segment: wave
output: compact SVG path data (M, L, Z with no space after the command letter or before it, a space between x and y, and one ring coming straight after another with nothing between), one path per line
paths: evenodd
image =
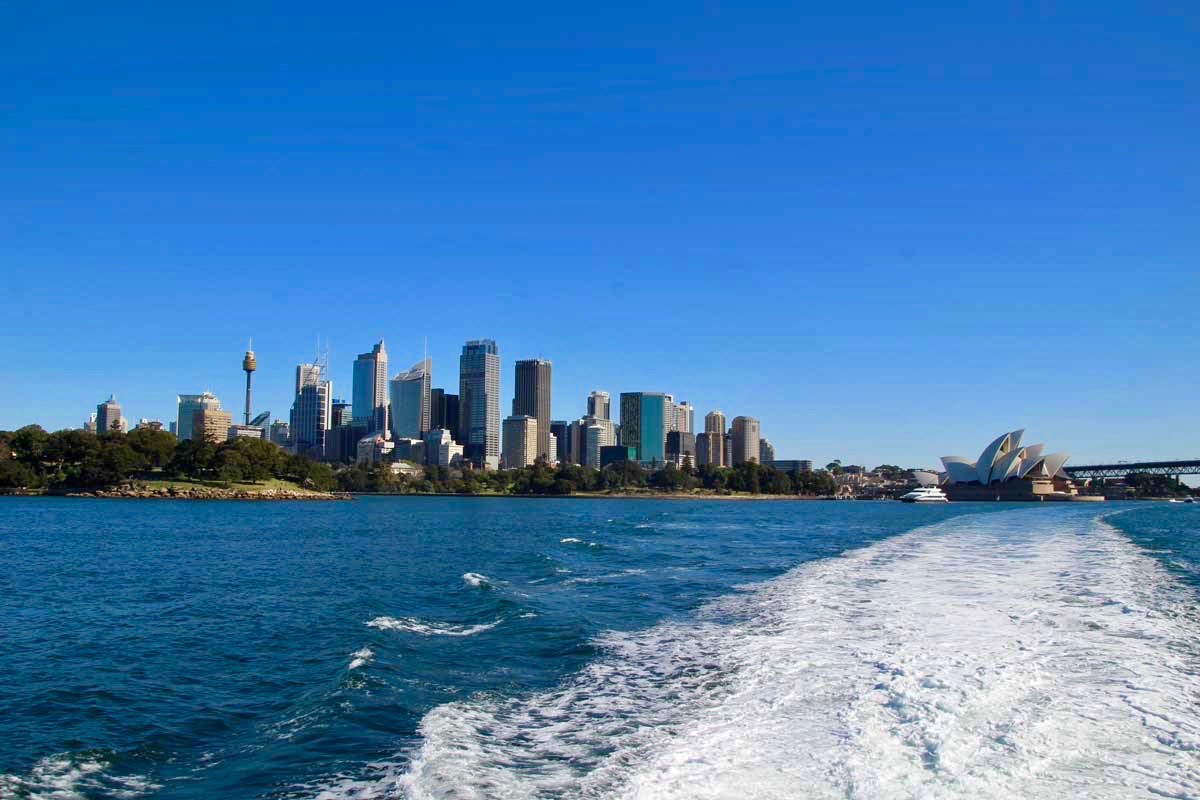
M604 546L597 542L583 540L576 537L568 537L560 539L560 544L575 544L586 545L587 547L600 549Z
M719 798L865 797L1114 798L1143 794L1192 798L1200 785L1200 623L1195 594L1108 525L1069 508L994 513L959 518L805 566L702 608L692 619L661 624L639 632L605 634L596 643L603 655L555 689L515 698L480 697L436 707L419 724L423 742L403 768L396 767L354 796L452 797Z
M567 579L563 581L563 585L576 584L587 584L616 579L646 573L645 569L630 568L617 572L594 576L580 576Z
M488 576L472 572L467 572L462 575L462 580L470 586L476 587L491 586L491 580Z
M140 775L114 775L105 771L111 766L108 758L85 754L61 754L41 759L23 776L0 774L0 798L51 798L66 800L96 796L123 798L134 798L149 794L163 788L147 777Z
M374 658L374 652L368 647L364 647L351 654L352 659L348 666L348 670L355 670L369 663Z
M493 622L474 625L457 625L439 622L429 622L409 617L395 618L387 616L379 616L365 623L367 626L382 630L396 630L423 635L466 636L477 634L492 629L502 623L503 619L497 619Z

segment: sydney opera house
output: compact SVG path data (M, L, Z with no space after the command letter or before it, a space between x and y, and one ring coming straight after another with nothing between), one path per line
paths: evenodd
M974 462L963 456L944 456L942 461L945 468L943 489L950 500L1024 500L1028 501L1102 499L1098 497L1080 495L1075 485L1063 468L1069 457L1068 453L1043 454L1044 444L1021 446L1024 429L1003 434L988 445Z

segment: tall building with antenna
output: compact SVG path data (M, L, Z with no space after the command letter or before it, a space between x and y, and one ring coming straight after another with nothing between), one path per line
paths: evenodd
M256 369L256 361L255 354L252 348L252 338L248 344L248 348L243 358L242 367L246 374L245 406L244 415L244 425L249 426L250 422L251 408L251 384L252 374Z

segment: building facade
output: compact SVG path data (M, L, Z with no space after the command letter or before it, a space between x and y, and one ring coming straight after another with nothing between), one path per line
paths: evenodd
M208 441L214 443L221 443L227 441L232 423L231 413L216 407L203 407L193 412L191 427L192 439L196 441Z
M460 390L459 394L460 432L459 440L464 446L466 457L477 465L494 468L499 465L500 447L500 359L496 342L489 339L468 341L463 347L460 359Z
M530 415L514 415L504 419L504 441L503 460L505 467L511 469L532 466L538 458L538 420Z
M681 467L686 460L693 466L697 466L696 445L696 438L695 434L685 431L676 430L668 432L666 446L666 459Z
M552 362L542 359L530 359L515 362L515 387L512 408L513 416L529 415L537 419L537 456L548 460L552 457L549 448L551 417L551 394Z
M290 438L289 434L290 428L289 422L281 420L275 420L270 427L269 440L279 446L285 448L290 447Z
M575 462L569 461L569 433L570 423L564 420L551 420L551 435L555 437L556 449L554 458L557 462L562 464Z
M738 416L733 419L731 427L732 441L732 465L751 462L758 463L760 456L760 434L759 421L755 418L744 416Z
M384 341L381 339L370 352L359 355L354 363L352 391L353 421L355 425L365 426L370 433L386 431L388 422L387 357Z
M600 390L594 390L590 394L587 400L587 415L600 419L611 419L610 398L609 392Z
M717 466L727 466L724 449L725 427L725 416L721 411L715 410L705 415L705 429L702 437L704 441L703 450L703 459L698 461L699 465L711 464ZM698 458L700 448L698 444Z
M122 409L115 399L115 395L110 395L109 399L97 405L96 420L97 433L124 432L123 425L125 424L122 415Z
M663 463L665 457L665 449L667 428L666 409L670 401L663 393L632 392L620 394L620 404L621 444L635 449L637 461Z
M192 428L195 411L205 409L220 409L220 404L218 398L210 392L206 391L200 394L177 395L177 408L176 435L179 440L192 440Z
M418 438L431 428L431 360L427 358L411 367L408 371L397 374L391 381L389 387L390 408L389 412L392 436L399 438Z
M289 421L290 447L296 453L318 459L325 458L327 433L332 426L333 413L332 382L324 379L320 368L309 369L316 365L302 364L297 368L298 389L292 408Z
M759 454L758 463L761 465L768 465L776 460L775 447L765 438L760 438L759 447Z

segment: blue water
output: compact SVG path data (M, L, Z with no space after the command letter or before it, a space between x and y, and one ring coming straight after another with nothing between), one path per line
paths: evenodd
M4 498L0 511L0 797L531 797L1062 796L1200 796L1197 607L1200 507L1175 505L925 506L873 503L367 498L345 503L248 503Z

